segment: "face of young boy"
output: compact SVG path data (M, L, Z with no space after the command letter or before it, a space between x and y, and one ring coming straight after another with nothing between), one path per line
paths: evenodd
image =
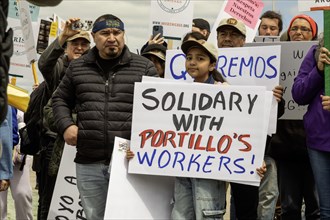
M204 82L207 80L209 76L209 72L214 70L215 66L215 63L211 63L211 62L210 58L206 52L199 48L191 48L188 52L186 56L186 60L185 64L186 70L189 74L194 80L196 82Z

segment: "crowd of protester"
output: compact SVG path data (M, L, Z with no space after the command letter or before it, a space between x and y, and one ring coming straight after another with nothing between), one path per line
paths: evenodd
M35 92L42 89L47 90L42 111L43 126L38 165L38 220L47 219L63 149L65 143L78 147L75 160L76 165L77 185L86 219L103 219L110 175L109 169L115 136L130 139L132 122L132 107L135 82L140 82L143 76L164 77L167 46L166 39L161 35L152 36L142 48L140 56L131 52L125 43L125 23L113 14L106 14L97 18L93 24L91 35L87 32L79 30L73 30L71 25L80 19L72 17L66 21L63 31L45 50L38 61L38 67L45 81L36 87ZM175 181L173 209L171 215L171 219L222 219L230 203L230 219L260 219L270 220L279 217L275 214L278 203L280 208L280 218L284 220L313 219L330 219L330 122L330 97L324 94L324 66L330 64L330 49L324 47L324 36L319 37L318 24L309 16L302 14L292 17L287 30L283 29L282 15L274 11L267 11L260 17L261 21L258 30L258 36L280 36L283 30L286 41L319 41L318 45L313 46L305 57L292 88L293 99L299 104L309 106L307 112L302 120L278 120L276 134L267 137L263 165L256 170L261 180L260 187L209 179L176 177ZM7 219L7 191L9 187L15 200L16 219L32 219L32 204L30 180L28 176L31 158L21 154L19 150L19 139L17 128L24 126L22 113L9 106L6 99L1 99L1 112L0 143L2 155L0 162L0 218ZM183 36L181 48L186 57L185 66L187 73L198 83L228 85L225 79L216 69L219 48L244 47L247 31L243 22L234 18L224 18L217 25L217 46L207 41L210 34L210 25L205 19L197 18L192 21L192 31ZM280 85L273 87L273 95L278 103L278 119L284 114L284 88ZM134 152L128 150L126 156L129 160L134 157ZM231 200L226 202L226 195L230 188ZM8 80L7 76L1 78L4 85ZM4 60L8 63L9 53ZM95 46L91 48L92 38Z

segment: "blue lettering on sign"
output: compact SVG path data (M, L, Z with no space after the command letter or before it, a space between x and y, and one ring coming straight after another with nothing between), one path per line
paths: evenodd
M248 76L258 78L265 78L271 79L276 77L278 73L277 69L276 69L272 63L273 60L279 58L275 55L266 58L259 56L255 57L251 56L247 58L248 57L227 57L224 55L219 56L216 68L225 78L230 77L232 78L240 76Z
M185 55L183 54L178 54L174 56L173 57L170 63L170 69L171 75L172 75L174 79L180 79L184 78L182 79L186 80L186 76L187 72L184 70L182 71L178 74L175 73L173 69L174 65L174 61L179 57L181 56L185 57Z
M182 171L184 171L184 167L183 162L185 160L185 156L184 153L180 152L176 152L174 153L175 157L172 167L173 169L175 166L175 164L179 163ZM178 159L179 156L181 156L181 159Z
M150 167L155 166L162 169L169 167L174 168L179 167L183 171L191 172L191 171L204 173L225 172L229 174L242 174L246 173L246 168L241 164L244 163L245 158L239 158L233 159L229 157L225 156L216 157L211 155L204 157L200 153L192 154L188 157L182 152L171 152L167 150L160 151L155 149L151 152L137 152L138 163L141 165L146 165ZM214 164L216 168L211 169ZM251 172L251 176L252 174L255 172Z

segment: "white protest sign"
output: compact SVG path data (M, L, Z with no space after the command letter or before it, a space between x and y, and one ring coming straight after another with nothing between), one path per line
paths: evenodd
M29 64L37 60L37 55L34 36L33 31L31 17L30 13L29 4L26 0L19 0L18 2L20 19L21 23L22 30L25 48L26 53Z
M217 69L224 77L229 84L234 85L245 85L266 86L268 91L272 91L275 86L279 85L280 66L281 56L281 46L271 46L266 48L262 47L250 47L228 48L219 48L218 51L219 56L218 57ZM185 70L185 54L180 50L168 50L166 55L165 72L165 78L169 79L184 80L191 82L193 80ZM270 115L270 124L268 133L271 134L276 132L277 111L277 103L274 97L273 99L272 106L272 111Z
M78 189L77 187L76 172L74 160L76 152L76 147L70 146L65 144L58 173L54 190L50 207L47 219L86 219L82 206Z
M129 174L127 172L128 163L126 157L126 150L129 146L130 142L128 140L116 137L115 140L113 154L112 156L110 180L104 219L170 219L171 207L171 201L173 197L174 183L174 177L156 176L152 176Z
M269 115L270 105L265 104L266 91L265 87L226 86L191 83L178 84L164 83L135 83L132 127L131 148L135 155L129 165L129 173L133 173L215 179L240 182L258 186L260 179L255 170L260 167L263 159Z
M283 49L281 53L280 81L280 85L284 86L284 91L283 98L285 101L285 110L284 114L280 119L298 120L302 120L303 116L307 110L307 106L301 106L296 103L295 102L292 97L291 91L294 80L298 73L301 64L305 56L310 48L318 42L314 41L309 41L301 42L293 41L291 42L281 42L267 43L269 42L261 43L250 43L245 45L249 47L256 46L256 48L260 48L260 46L268 47L270 45L280 45Z
M267 90L271 91L274 87L279 84L279 80L281 55L281 46L270 46L266 47L250 47L228 48L218 48L218 56L217 69L223 76L230 85L249 85L266 86ZM180 50L168 50L166 55L165 74L165 78L170 79L194 81L185 70L185 54Z
M330 1L328 0L298 0L298 10L301 11L321 10L322 10L327 8L329 11L330 7Z
M235 0L225 0L216 20L211 30L210 35L208 39L209 42L217 44L217 33L216 28L217 30L218 25L222 19L234 17L238 20L240 20L245 24L246 28L246 42L252 42L256 34L260 21L259 16L260 16L264 6L263 2L260 0L247 1Z
M156 1L151 1L150 18L149 32L151 36L152 32L152 27L155 25L159 25L163 26L163 35L165 39L169 39L180 40L186 33L191 31L192 27L193 13L193 1L187 0L174 1L162 0L158 0Z
M30 63L27 58L27 52L25 46L25 41L20 19L19 14L19 9L17 1L9 0L9 8L7 22L8 20L8 26L12 28L14 33L13 34L13 54L10 60L10 67L9 72L10 76L15 76L17 80L15 85L30 91L31 91L34 83L32 71L32 67ZM33 39L35 44L37 40L39 7L29 4L29 10L32 22L32 29L30 33L32 33L35 35L29 40Z

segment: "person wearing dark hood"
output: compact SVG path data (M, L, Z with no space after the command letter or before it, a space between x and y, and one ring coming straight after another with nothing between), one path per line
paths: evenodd
M198 32L205 36L205 37L207 40L210 34L210 26L209 22L204 19L200 18L195 18L194 20L193 18L192 27L192 32Z
M149 44L144 50L141 55L147 58L153 62L155 66L158 73L159 77L164 78L165 68L166 49L166 47L161 44Z

